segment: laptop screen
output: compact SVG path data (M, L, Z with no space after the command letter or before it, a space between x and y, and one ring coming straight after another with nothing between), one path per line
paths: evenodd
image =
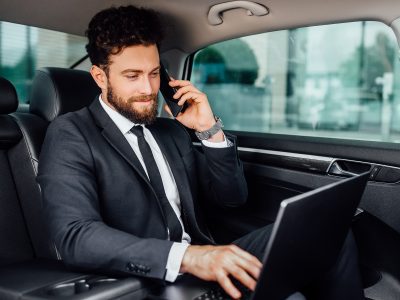
M252 299L256 300L267 299L283 299L304 287L315 280L330 268L336 260L350 227L353 216L360 201L370 173L364 173L360 175L339 181L291 198L284 200L281 205L270 239L267 245L262 272Z

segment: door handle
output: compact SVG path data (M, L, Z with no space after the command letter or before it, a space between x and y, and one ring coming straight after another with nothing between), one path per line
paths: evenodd
M331 165L328 171L328 173L332 175L336 175L346 177L350 177L358 175L362 173L370 171L372 166L370 164L351 161L341 160L335 160Z

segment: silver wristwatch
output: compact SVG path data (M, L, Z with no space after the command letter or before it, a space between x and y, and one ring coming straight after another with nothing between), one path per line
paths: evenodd
M201 132L195 131L195 133L198 139L201 140L206 140L210 138L214 135L220 130L224 127L224 126L221 119L217 116L214 116L215 118L216 123L209 129Z

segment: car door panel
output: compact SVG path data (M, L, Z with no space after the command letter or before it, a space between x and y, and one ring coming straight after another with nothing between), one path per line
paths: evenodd
M396 157L400 154L392 144L385 149L381 143L380 148L365 146L366 142L322 139L311 137L296 137L277 135L234 132L237 136L238 152L243 164L249 191L248 201L244 207L229 210L217 208L208 215L211 230L218 241L227 242L261 226L272 223L279 208L279 203L284 199L347 177L354 173L377 169L376 174L372 173L353 223L353 230L359 249L364 285L370 295L379 294L379 289L388 290L388 299L394 299L395 292L400 290L399 282L400 276L398 254L400 250L400 201L398 197L400 190L400 185L397 178L399 170ZM337 172L337 165L342 169L343 173ZM376 177L382 170L384 177Z

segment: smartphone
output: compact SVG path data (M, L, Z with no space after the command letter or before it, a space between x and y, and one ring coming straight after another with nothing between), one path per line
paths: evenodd
M184 105L178 105L178 103L179 99L174 99L173 96L176 93L177 89L170 86L169 83L171 80L166 70L162 64L161 63L160 70L160 90L163 96L166 103L170 109L173 116L176 117L179 113L184 112L187 106L187 103L184 103Z

